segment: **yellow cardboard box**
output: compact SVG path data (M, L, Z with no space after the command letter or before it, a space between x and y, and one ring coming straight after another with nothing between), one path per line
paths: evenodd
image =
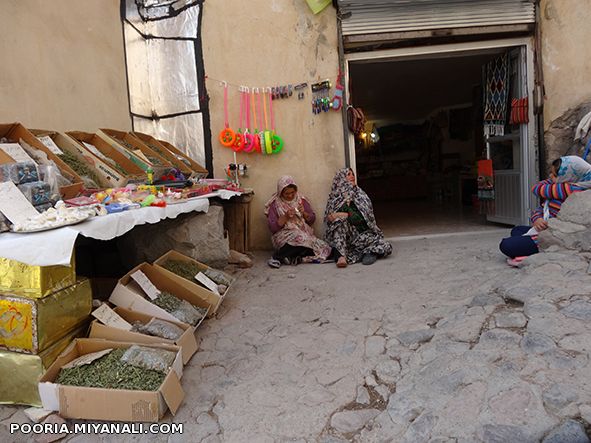
M56 342L67 333L88 321L88 317L92 309L92 294L90 280L84 279L69 287L41 299L33 299L11 296L0 296L0 348L27 353L37 353L47 348Z
M74 258L73 254L70 266L40 266L28 265L24 263L0 257L0 294L13 295L30 298L41 298L72 285L76 282L76 276Z

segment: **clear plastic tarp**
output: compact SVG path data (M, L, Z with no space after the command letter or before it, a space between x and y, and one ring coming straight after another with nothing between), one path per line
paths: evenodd
M200 87L203 83L198 67L202 60L198 60L197 45L201 44L199 40L199 15L201 11L201 0L126 0L124 24L130 103L134 129L167 141L182 150L200 164L207 166Z

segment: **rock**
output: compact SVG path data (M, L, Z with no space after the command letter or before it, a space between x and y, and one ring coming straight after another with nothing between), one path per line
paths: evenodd
M253 266L253 262L251 258L246 255L234 250L229 250L228 263L231 264L235 264L242 268L249 268ZM287 276L290 278L295 278L295 276L293 277Z
M530 300L524 304L524 308L523 313L529 318L536 316L543 316L547 314L553 313L557 311L557 309L553 304L536 300ZM544 255L542 254L536 254L539 255Z
M368 390L364 387L362 386L358 386L357 391L356 403L363 405L369 405L370 401L370 398Z
M407 395L399 392L395 392L390 397L387 407L387 411L392 421L397 424L408 425L408 423L413 421L423 412L424 408L416 398Z
M537 443L538 439L532 436L528 433L526 428L522 428L517 426L494 424L486 424L479 430L479 436L483 443L507 443L511 442L528 443Z
M492 294L479 294L473 298L469 305L470 307L477 306L500 305L504 304L503 300L500 296Z
M386 339L381 336L371 336L366 338L365 343L365 353L366 357L374 357L384 353L385 351Z
M589 218L589 213L591 213L591 197L584 192L581 192L570 195L568 199L562 204L560 211L560 220L578 225L588 226L591 222Z
M395 383L398 379L401 369L400 363L395 360L387 360L380 363L376 366L376 374L378 378L382 381L386 383Z
M390 395L390 391L388 387L384 385L379 385L375 387L375 391L381 396L384 401L388 401Z
M587 321L591 320L591 305L588 301L580 300L576 300L568 305L568 306L559 310L562 314L568 317L575 318L581 320Z
M589 360L587 354L579 352L573 350L567 351L557 348L543 354L543 359L547 362L550 369L565 369L569 370L582 368L586 366Z
M378 386L377 385L378 383L373 375L369 375L365 377L365 384L370 387Z
M426 342L430 340L434 335L434 329L421 329L423 330L409 331L405 332L398 335L397 337L401 344L408 347L414 344L418 344Z
M527 287L519 286L508 288L503 292L503 298L510 300L516 301L520 303L525 303L529 300L539 295L540 291L538 287L525 286Z
M556 343L552 339L545 335L538 333L526 333L523 338L521 342L521 347L524 352L529 353L535 353L542 354L555 348L556 348Z
M520 335L508 330L502 329L492 329L485 332L481 335L478 343L476 346L477 349L505 349L512 345L518 346L517 345L521 339Z
M579 412L581 417L587 424L591 424L591 405L587 404L583 404L579 406Z
M172 249L213 267L222 268L227 265L229 254L229 240L225 236L223 223L224 215L222 207L211 205L207 213L197 213L181 214L177 218L163 220L156 224L148 224L137 226L126 234L118 239L118 247L126 253L121 255L127 267L131 268L142 262L153 262L162 255Z
M39 434L35 435L34 440L39 443L48 443L56 441L61 439L68 435L67 431L60 433L47 433ZM62 426L67 426L66 421L60 416L56 414L51 414L41 423L44 425L49 425L53 429L54 425L58 429L62 429Z
M430 413L423 413L415 420L412 423L409 427L403 438L403 442L413 443L416 442L423 442L428 440L430 436L431 432L437 423L438 418L429 412Z
M365 410L348 411L338 412L332 416L330 423L333 428L342 433L348 433L357 431L364 427L366 423L378 415L380 411L376 409L363 409Z
M502 328L509 328L513 327L516 328L520 328L524 327L527 323L527 319L522 313L518 312L511 312L509 313L504 313L495 315L495 323L497 327Z
M542 443L589 443L590 441L581 423L573 420L566 420L566 421L550 432L542 441Z
M42 421L46 418L53 413L53 411L47 410L46 410L42 408L31 407L24 410L25 415L34 423L38 423Z
M573 140L576 128L583 117L591 111L591 103L582 103L573 109L569 109L559 117L553 120L544 134L544 143L546 151L547 169L549 171L550 164L557 158L564 155L582 155L584 148L584 142L573 144Z
M546 406L555 410L560 410L569 404L578 400L577 387L567 384L554 384L548 389L544 391L542 396L544 403Z

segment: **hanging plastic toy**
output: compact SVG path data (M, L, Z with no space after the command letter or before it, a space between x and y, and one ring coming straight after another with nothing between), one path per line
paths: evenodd
M254 137L255 151L261 154L266 154L265 150L261 148L265 145L264 135L263 131L259 132L256 120L257 112L257 103L258 101L259 117L259 123L260 121L262 126L263 122L263 115L261 99L261 94L258 87L256 89L256 97L252 94L256 101L253 100L254 108L254 117L255 115L254 124L255 128L254 133ZM263 139L261 144L261 135Z
M252 134L253 138L253 146L252 151L256 152L261 153L261 148L258 128L257 121L257 110L255 98L255 93L258 100L258 88L253 88L253 93L252 91L251 99L253 111L254 124L255 130L254 134Z
M271 151L274 155L282 151L283 145L283 140L275 132L275 125L273 109L271 96L270 95L269 106L271 122L271 127L272 131L270 135Z
M240 85L239 89L240 97L240 121L238 130L235 134L235 138L234 142L231 147L235 152L239 152L243 150L244 145L245 141L244 137L242 133L243 121L244 121L243 117L244 107L244 87Z
M269 129L267 109L267 94L266 92L267 88L263 88L263 105L265 124L265 130L263 131L263 135L261 139L261 148L265 154L273 154L272 139L272 133Z
M245 87L245 97L246 119L246 127L245 131L244 136L245 143L244 144L243 151L247 153L252 153L255 148L255 137L249 132L250 130L250 89Z
M344 87L342 84L342 74L339 69L339 73L337 79L335 90L335 95L332 100L331 105L332 109L336 111L340 110L342 108L343 100L343 95Z
M224 108L225 128L220 132L219 136L219 140L222 145L226 147L231 147L234 143L236 136L233 130L229 128L228 107L228 87L227 82L224 81Z

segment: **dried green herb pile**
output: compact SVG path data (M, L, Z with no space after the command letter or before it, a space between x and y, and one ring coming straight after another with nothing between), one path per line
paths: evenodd
M167 158L167 156L165 152L159 147L151 143L145 142L144 142L147 146L160 155L165 158Z
M201 271L200 267L196 264L191 262L178 260L173 260L171 259L166 261L163 265L164 268L192 282L195 282L195 276Z
M152 300L152 303L168 312L180 321L194 326L198 324L201 319L205 316L207 310L193 305L184 300L178 298L172 294L163 291L156 299Z
M227 278L222 272L208 268L203 268L194 263L186 261L169 259L162 266L166 269L194 283L200 283L195 280L195 276L200 272L203 273L217 284L220 285L230 286L232 283L231 279Z
M71 168L81 177L85 176L89 178L99 186L101 182L97 175L87 164L80 160L72 154L70 152L64 151L64 153L57 156Z
M151 164L157 166L164 166L160 159L153 156L150 156L144 153L144 154ZM125 141L120 139L116 139L119 143L123 145L128 149L132 151L132 152L137 150L138 148L135 147L129 143Z
M65 385L103 388L114 389L121 389L155 391L160 387L166 375L160 371L140 368L121 361L121 358L127 349L115 349L108 354L88 364L71 368L62 369L57 378L56 382Z

